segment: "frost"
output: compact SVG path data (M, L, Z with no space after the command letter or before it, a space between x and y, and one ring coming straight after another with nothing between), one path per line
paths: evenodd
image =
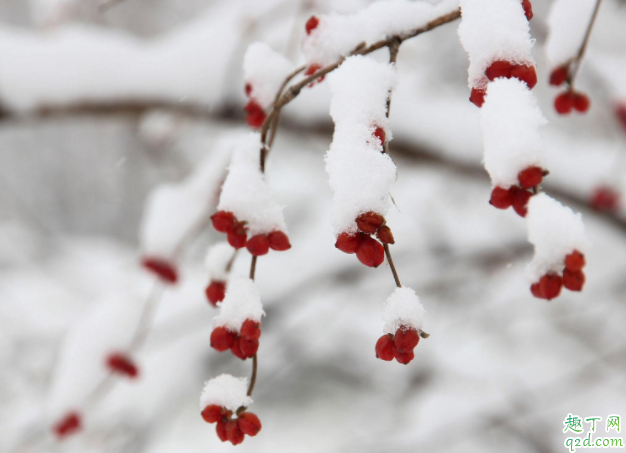
M520 0L461 0L462 20L458 30L459 36L462 44L469 56L470 63L468 71L469 86L484 89L488 81L484 73L492 62L498 60L505 60L514 64L535 65L531 53L532 41L529 32L529 26Z
M382 146L379 140L373 136L376 127L380 127L386 131L388 141L391 137L386 116L386 104L389 92L395 86L396 76L395 69L392 65L378 62L363 56L350 57L333 73L329 76L329 84L332 96L330 112L335 124L333 141L325 158L330 187L334 192L332 212L332 224L336 236L342 232L353 232L357 229L355 219L360 213L372 211L385 215L391 204L389 188L396 178L396 166L387 154L381 153Z
M227 242L219 242L209 248L207 254L205 261L205 266L208 271L210 279L218 281L226 281L228 278L228 273L226 269L234 254L233 249Z
M419 332L422 330L424 324L425 310L414 290L407 287L402 287L396 289L385 302L383 319L384 323L383 329L385 334L394 334L401 326L412 327Z
M591 19L596 0L555 0L552 5L548 18L549 33L546 42L545 49L550 68L554 68L566 63L567 61L576 56L582 43L587 28Z
M250 319L259 322L264 314L259 291L255 284L251 279L244 277L233 277L230 281L223 301L217 305L220 307L220 314L213 319L213 323L214 327L225 326L229 331L239 332L241 326L246 319Z
M223 407L230 411L235 412L240 406L248 406L253 402L252 398L247 395L248 378L237 378L231 375L223 374L206 382L202 391L200 399L200 409L203 410L209 405L215 405Z
M513 79L497 79L489 84L485 101L481 111L481 122L484 144L484 165L491 178L493 185L507 188L518 183L518 173L530 166L545 168L544 159L545 150L542 138L538 129L547 122L539 108L535 97L528 88L525 82Z
M255 42L249 46L244 58L243 66L244 68L244 78L245 82L250 84L252 89L250 97L254 99L259 103L261 107L266 108L270 106L282 84L288 75L295 70L295 66L282 55L263 43Z
M228 175L222 189L218 210L233 212L238 220L247 222L248 233L252 236L259 234L265 234L277 230L287 233L287 229L283 215L282 208L275 199L260 169L259 160L259 154L262 146L259 133L246 133L239 136L236 140L231 163L229 167Z
M575 213L569 208L564 206L544 193L532 196L529 202L527 218L528 224L528 234L529 242L535 246L535 253L532 261L528 266L527 273L532 283L536 282L544 275L549 272L560 273L563 269L565 257L575 250L585 253L588 243L585 233L581 213Z

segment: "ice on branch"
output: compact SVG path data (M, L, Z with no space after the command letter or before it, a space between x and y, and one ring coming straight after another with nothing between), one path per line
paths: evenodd
M233 257L233 248L226 242L220 242L211 246L208 250L205 262L205 266L209 274L209 276L212 280L225 281L228 279L228 275L227 268L229 263Z
M380 127L383 139L387 141L391 138L386 115L386 104L390 91L396 84L396 74L394 66L362 56L349 57L335 72L329 76L329 83L332 96L330 110L335 126L333 141L325 158L330 187L334 192L332 212L332 224L336 236L343 232L352 233L357 231L356 219L359 214L370 211L384 216L391 205L389 188L396 178L396 166L387 154L383 153L383 145L379 134L375 137L375 133Z
M528 268L528 275L531 282L538 282L542 276L552 273L560 274L563 269L566 256L575 251L585 253L588 243L585 233L581 214L574 213L570 208L566 207L543 192L531 198L528 207L528 232L529 242L533 244L535 250L533 259Z
M224 300L220 303L220 314L213 319L213 324L214 328L224 326L230 331L239 333L242 324L248 319L259 322L264 314L259 291L255 284L251 279L244 277L232 277L229 283Z
M335 61L340 57L347 55L361 43L371 44L395 34L403 34L424 26L429 22L440 16L452 12L458 8L459 0L445 0L434 5L425 1L416 2L404 0L391 0L382 2L375 2L368 7L354 14L349 15L331 14L319 16L319 23L304 40L303 51L307 62L312 65L326 65Z
M524 82L513 79L498 79L489 84L485 101L481 113L481 122L484 145L484 165L491 178L493 186L498 186L507 189L511 186L518 184L518 176L520 172L530 167L536 167L545 168L544 159L545 150L543 140L539 131L541 126L548 123L539 108L535 97Z
M243 67L244 69L244 78L246 85L246 90L249 90L249 96L260 104L264 109L270 106L282 84L288 75L295 70L295 66L281 54L275 51L267 45L259 42L255 42L249 46L244 57Z
M249 235L266 234L277 230L287 233L287 229L283 214L282 207L275 199L260 168L259 157L262 145L259 133L246 133L237 138L226 180L223 186L217 211L225 211L233 213L240 222L247 222L246 227Z
M489 80L485 73L492 63L496 61L508 62L514 65L534 67L534 61L531 53L532 41L529 32L529 25L522 4L521 0L460 0L462 19L458 31L461 42L468 54L470 62L468 72L469 88L484 90Z
M412 328L419 332L423 329L425 314L426 312L414 290L407 287L401 287L396 289L385 302L383 318L384 324L383 329L385 334L395 334L401 327Z
M559 66L567 64L569 60L576 56L582 43L597 0L555 0L552 4L548 19L549 32L546 43L546 55L550 68L555 68Z
M234 412L240 407L248 407L253 401L251 397L247 395L248 382L247 378L237 378L231 375L223 374L206 382L202 391L200 399L200 409L203 410L209 405L214 405L222 407Z

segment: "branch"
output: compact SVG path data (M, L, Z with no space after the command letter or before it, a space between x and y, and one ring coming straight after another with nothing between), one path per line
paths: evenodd
M567 81L570 88L574 89L574 81L578 71L588 45L592 30L595 23L602 0L596 0L596 3L582 43L577 54L573 59L568 62L570 69Z

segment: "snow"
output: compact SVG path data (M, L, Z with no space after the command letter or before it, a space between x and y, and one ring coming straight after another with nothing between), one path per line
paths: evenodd
M58 25L60 23L72 17L77 12L78 6L78 0L29 0L29 5L34 22L43 27Z
M326 65L335 61L348 54L361 43L371 44L395 34L403 34L425 25L432 20L438 17L451 12L458 8L459 0L445 0L435 4L424 2L413 2L405 0L392 0L381 2L376 2L356 13L348 15L343 15L334 13L319 16L320 22L317 28L313 30L311 34L304 39L303 52L308 63Z
M255 42L249 46L245 54L243 63L245 83L249 83L252 87L251 98L256 100L264 109L270 106L282 84L288 75L295 70L295 65L288 60L282 55L274 50L266 44L259 42Z
M391 134L386 116L386 101L396 82L395 69L393 65L378 62L365 56L355 56L347 59L328 79L332 97L330 108L330 113L335 124L333 140L325 159L330 186L334 193L332 212L332 225L336 235L345 232L353 232L357 230L355 219L360 213L373 211L384 216L391 205L389 188L396 178L396 166L388 155L382 153L382 143L372 135L378 126L386 131L387 141L391 140Z
M545 46L546 55L550 68L554 68L564 64L569 60L576 56L584 38L585 33L592 15L596 0L554 0L547 19L549 31Z
M202 391L200 399L200 409L202 410L209 405L216 405L227 409L234 412L241 406L248 406L253 402L252 398L247 395L248 378L238 378L228 374L222 374L206 382Z
M209 247L205 261L205 267L209 274L210 280L221 281L228 281L228 273L226 270L228 264L232 259L235 252L228 242L219 242Z
M385 302L383 320L384 323L383 330L385 334L394 334L401 327L412 327L419 332L423 329L424 324L425 310L414 290L407 287L401 287L395 289Z
M254 282L250 279L246 277L237 276L231 278L223 301L219 303L220 313L213 320L213 326L218 327L225 326L229 331L239 332L241 326L245 320L249 319L259 322L264 314L259 291Z
M246 226L249 235L265 234L277 230L287 233L287 227L283 215L283 208L276 200L265 180L265 175L260 171L259 155L262 146L259 133L247 132L234 137L234 148L231 162L228 171L228 175L223 185L218 207L219 211L228 211L234 213L238 220L247 222Z
M540 127L548 123L537 104L537 100L528 88L526 83L514 78L510 79L499 78L488 85L486 100L481 110L481 122L484 145L484 165L491 178L493 185L505 188L518 184L518 173L530 166L545 168L545 147L540 132Z
M531 49L534 42L530 37L528 21L525 16L520 0L461 0L462 19L458 31L461 42L468 54L470 62L468 72L469 87L484 89L487 84L488 80L484 74L486 70L493 61L500 60L508 61L514 64L534 65Z
M576 249L584 254L588 246L588 242L580 213L577 214L543 192L532 197L529 202L527 218L528 224L528 238L535 248L534 258L527 268L528 277L532 283L536 282L544 275L549 272L560 273L563 269L565 257Z

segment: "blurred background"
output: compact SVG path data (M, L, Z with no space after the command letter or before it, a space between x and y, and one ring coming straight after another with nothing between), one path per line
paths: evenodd
M265 308L253 411L262 419L263 431L236 448L246 452L564 452L563 421L568 414L606 417L626 408L624 377L626 370L626 210L621 202L626 176L626 127L615 111L626 99L626 2L604 0L576 86L591 96L592 106L588 114L557 117L551 104L558 91L549 86L544 50L550 1L536 0L531 24L539 81L534 91L549 122L544 129L550 173L544 189L583 215L592 246L587 255L587 285L581 294L566 292L550 303L531 297L524 267L532 256L524 221L510 210L498 211L488 204L491 185L481 165L482 141L477 108L468 102L467 59L452 23L403 44L398 59L400 82L392 101L390 154L399 167L393 194L397 207L387 217L396 238L393 253L402 283L415 289L428 313L426 329L432 336L420 342L411 365L382 362L374 357L374 344L382 332L382 304L395 287L388 265L373 270L335 249L329 218L331 196L322 159L332 138L328 89L324 83L309 89L284 110L276 144L268 159L267 178L284 207L293 249L261 258L256 273ZM164 292L146 341L134 357L142 370L138 381L116 380L88 402L82 398L98 385L90 363L62 360L73 331L91 332L104 306L128 306L130 319L149 297L153 278L140 268L139 228L147 195L161 184L181 181L216 150L222 138L245 128L242 58L248 44L260 39L299 64L305 20L312 14L354 12L370 3L366 0L109 0L0 0L0 401L0 452L218 452L231 450L199 416L198 399L204 381L222 373L249 376L250 364L210 349L211 318L217 313L205 300L206 272L202 263L208 245L224 239L207 226L183 251L180 283ZM84 430L60 443L49 432L57 420L60 400L84 414ZM249 254L240 252L234 272L247 273ZM121 324L126 317L123 310L114 314ZM386 61L386 49L373 56Z

